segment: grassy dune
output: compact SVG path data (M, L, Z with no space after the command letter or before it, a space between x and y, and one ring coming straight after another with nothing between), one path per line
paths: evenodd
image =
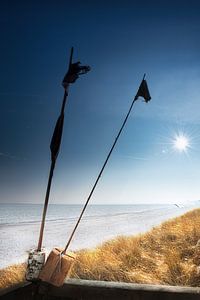
M76 263L75 263L71 277L86 279L113 281L118 281L155 284L163 284L193 286L200 286L200 259L200 209L196 209L174 219L168 221L146 233L138 236L123 237L123 236L117 238L106 242L97 248L90 250L85 250L79 251Z
M104 243L95 249L78 251L76 262L72 271L71 277L75 278L99 280L132 282L136 283L163 284L187 286L200 286L200 209L196 209L178 217L170 220L142 235L126 237L122 236ZM0 271L0 288L8 286L24 280L25 264L21 265L13 266Z

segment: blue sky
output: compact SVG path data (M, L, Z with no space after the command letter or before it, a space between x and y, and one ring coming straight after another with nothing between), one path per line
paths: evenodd
M90 203L98 204L129 203L170 203L186 201L194 201L200 199L199 181L200 177L200 91L200 47L199 34L200 26L199 13L200 5L198 1L124 1L2 1L0 13L1 32L0 61L1 65L0 76L0 134L1 138L0 151L0 202L43 203L50 163L49 145L55 122L59 112L63 94L61 83L67 67L70 47L75 46L74 59L91 66L91 72L79 79L71 88L66 110L63 138L60 153L55 171L50 203L81 203L85 201L133 99L144 73L146 73L152 101L147 104L141 101L136 102L129 120ZM174 150L172 141L178 132L182 132L189 137L190 147L186 153Z

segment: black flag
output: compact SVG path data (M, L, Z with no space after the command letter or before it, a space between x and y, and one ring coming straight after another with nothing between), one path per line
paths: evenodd
M146 103L150 101L151 97L149 92L147 83L145 79L143 79L140 85L137 93L135 97L135 101L136 100L140 97L143 97L144 98Z
M52 162L55 161L58 155L61 142L63 128L64 118L64 113L61 113L61 114L58 119L55 127L54 132L52 137L50 146L51 152L51 156Z

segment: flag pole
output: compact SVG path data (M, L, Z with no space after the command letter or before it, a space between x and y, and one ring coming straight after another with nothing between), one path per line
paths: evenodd
M64 249L61 254L65 254L70 244L78 226L86 209L89 202L101 177L104 170L115 147L120 136L126 123L134 105L134 104L140 95L141 96L145 99L146 104L151 98L148 89L147 82L146 84L145 78L146 74L144 74L143 78L137 93L132 101L131 105L126 116L118 133L110 150L102 167L92 188L90 193L82 210L75 226ZM145 90L142 89L144 88Z
M43 236L45 221L46 215L48 204L50 192L52 179L53 177L53 173L55 165L55 163L51 162L51 165L49 175L47 187L45 199L45 203L44 203L42 219L41 224L39 238L38 242L37 251L41 251Z
M51 151L51 166L50 168L48 181L43 211L41 224L39 238L38 242L37 251L41 251L45 222L48 205L51 186L53 175L57 157L59 153L60 146L62 137L63 126L64 122L64 114L65 106L67 101L69 85L75 82L77 78L81 75L86 73L90 70L90 66L82 66L81 67L80 62L74 63L72 63L73 55L73 48L72 46L70 55L68 71L65 76L63 80L62 84L64 88L64 95L61 108L60 114L57 121L52 138L50 147Z
M45 222L48 205L51 186L54 170L58 153L57 153L56 157L51 159L51 164L49 174L48 182L46 192L44 205L43 210L41 225L40 230L39 238L38 242L37 251L41 251L43 237ZM61 115L64 115L64 111L67 99L68 93L68 89L69 83L64 90L64 95L61 108ZM71 49L69 64L69 68L72 63L73 53L73 46Z

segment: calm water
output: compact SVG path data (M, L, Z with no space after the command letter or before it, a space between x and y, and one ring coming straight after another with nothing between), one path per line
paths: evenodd
M88 207L71 244L71 250L94 247L108 239L114 238L119 235L133 235L144 232L168 219L182 214L194 208L199 207L199 202L179 207L172 205L92 205ZM0 204L0 269L12 264L21 262L26 260L28 251L32 248L36 248L39 234L41 216L43 206L34 204ZM82 205L50 205L48 209L46 225L45 226L43 246L49 251L56 246L64 247L82 208Z

